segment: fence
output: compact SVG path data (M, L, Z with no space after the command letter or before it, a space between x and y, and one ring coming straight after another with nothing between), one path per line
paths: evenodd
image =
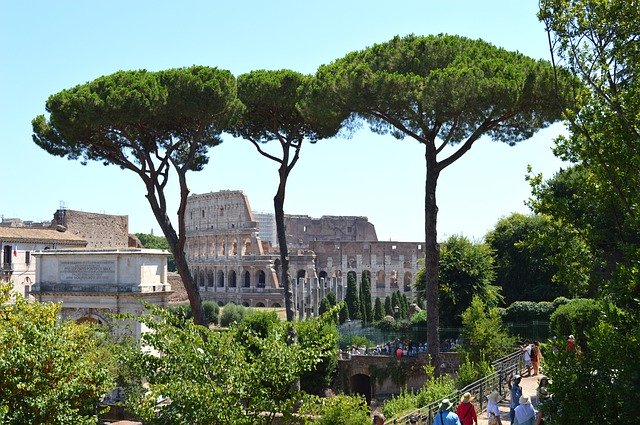
M466 392L470 392L475 399L476 407L478 412L484 411L486 407L485 397L496 388L502 397L509 391L508 387L510 378L523 368L523 358L521 350L518 350L510 354L492 362L495 372L463 388L452 393L445 397L455 403ZM395 424L409 424L409 420L412 416L416 416L420 418L419 423L424 423L431 424L442 400L440 399L409 413L397 418L392 418L388 423Z

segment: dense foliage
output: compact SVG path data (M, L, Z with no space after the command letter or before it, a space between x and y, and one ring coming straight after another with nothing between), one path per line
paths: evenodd
M316 320L300 322L297 330L299 337L298 343L290 343L288 325L278 320L274 313L255 313L227 331L211 331L197 325L181 316L160 308L150 307L153 314L137 317L153 331L143 334L140 345L125 352L120 360L124 366L130 368L134 377L129 383L127 405L147 424L169 423L174 424L206 423L211 424L248 424L271 423L278 412L284 414L285 422L290 419L299 395L294 386L302 374L320 370L317 366L336 356L337 336L331 317L335 312ZM143 379L148 383L144 388L140 385ZM323 370L327 373L330 363ZM171 401L164 404L161 400Z
M40 114L32 121L33 139L37 145L52 155L75 160L80 159L84 165L89 161L98 161L106 165L111 164L134 173L141 179L145 189L145 196L175 258L177 270L183 281L196 322L203 324L200 293L187 264L184 247L186 239L184 218L189 190L186 177L188 171L201 171L208 162L207 151L221 143L221 134L235 117L240 105L236 97L236 80L229 71L203 66L193 66L188 68L172 69L154 72L143 70L117 72L51 95L45 104L49 117ZM179 191L177 211L177 230L168 213L171 206L165 192L170 177L175 172Z
M453 326L458 327L462 324L461 313L470 306L473 296L479 296L486 305L495 306L502 300L498 287L493 285L495 276L493 255L489 246L482 243L474 243L465 237L455 235L440 244L439 271L440 322L445 326ZM425 268L421 267L415 276L415 288L418 300L425 299Z
M113 350L103 334L104 330L92 326L59 319L60 305L29 302L19 296L8 305L10 285L0 285L0 423L17 425L53 423L58 424L95 424L100 410L99 403L104 395L115 387L115 364L111 354Z
M439 334L437 217L436 188L440 173L460 158L483 136L512 145L530 137L537 131L560 118L563 97L554 90L558 83L564 82L546 61L537 61L520 54L500 49L484 41L449 35L425 36L409 35L392 39L360 51L352 52L328 65L321 66L316 74L312 95L319 110L347 111L367 122L373 132L389 134L399 139L410 137L424 146L426 171L425 182L425 213L426 299L429 316L428 343L432 361L439 363Z
M473 297L470 307L462 313L463 328L461 336L462 343L459 350L470 362L479 363L483 361L492 361L511 352L515 344L515 338L510 336L503 325L501 316L497 307L488 308L479 297Z

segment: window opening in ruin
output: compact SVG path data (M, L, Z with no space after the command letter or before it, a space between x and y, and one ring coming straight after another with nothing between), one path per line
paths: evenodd
M224 287L224 272L221 270L219 270L218 273L218 287Z
M27 266L30 265L31 259L31 253L30 251L26 251L25 254L25 263Z
M266 275L264 271L260 270L257 273L257 278L258 282L257 283L257 287L262 288L264 288L266 283Z
M249 271L245 271L244 278L244 287L250 287L250 275Z
M260 302L258 302L257 304L256 302L256 307L259 308L263 308L265 307L264 303Z
M411 290L411 284L412 276L410 272L406 272L404 278L404 292L410 292Z
M418 244L417 247L418 250L422 250L422 245L420 244Z
M229 282L229 287L231 287L235 288L236 286L236 272L232 270L232 271L229 272L229 278L228 276Z
M205 218L205 211L203 208L202 213L202 218Z
M305 226L307 225L303 226L303 232L307 232L307 226Z
M350 227L347 227L347 233L352 233L352 227L348 226Z

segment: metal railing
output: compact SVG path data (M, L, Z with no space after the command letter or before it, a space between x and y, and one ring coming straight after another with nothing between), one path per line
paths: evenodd
M496 360L491 363L495 372L476 381L459 390L455 391L443 398L396 418L393 418L388 422L392 424L408 424L411 417L416 415L419 419L418 424L431 424L438 409L442 400L447 397L455 406L465 392L470 392L474 399L475 406L478 413L483 412L486 408L486 397L492 390L497 390L502 398L510 391L508 387L511 377L524 368L522 352L520 349L510 354Z

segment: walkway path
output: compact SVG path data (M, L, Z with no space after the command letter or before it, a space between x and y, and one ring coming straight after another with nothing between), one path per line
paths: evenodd
M543 375L536 375L538 376L527 377L523 377L520 384L523 389L523 395L526 395L530 397L533 404L537 405L536 391L538 384L538 378ZM507 394L506 398L499 403L499 408L501 413L501 417L503 425L507 425L510 423L509 414L510 409L509 408L509 394ZM486 411L478 416L478 425L487 425L488 421Z

